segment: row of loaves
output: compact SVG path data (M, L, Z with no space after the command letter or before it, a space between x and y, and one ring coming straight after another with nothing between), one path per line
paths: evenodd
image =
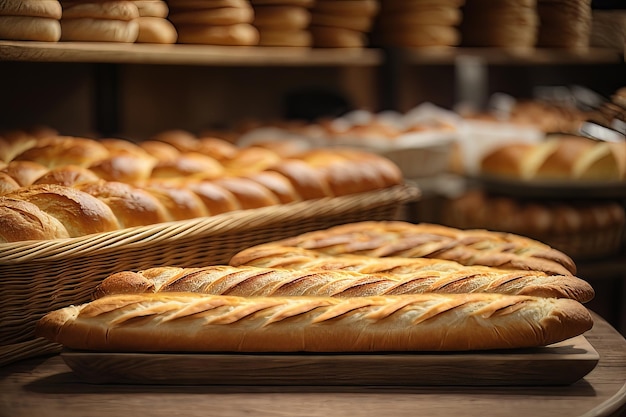
M396 165L378 155L346 149L311 150L284 157L269 149L257 147L239 150L235 154L220 160L198 152L182 152L166 142L154 140L138 145L118 139L96 140L55 136L42 139L12 158L0 172L0 190L4 190L0 200L0 242L8 242L75 237L130 227L209 216L236 210L256 208L322 198L335 197L387 188L402 183L402 176ZM197 172L185 171L194 160L211 161L209 165L200 164ZM145 150L151 148L172 151L174 158ZM194 142L206 146L206 142Z
M582 334L592 326L591 315L582 304L593 297L594 292L587 282L567 273L563 275L527 269L520 261L534 257L558 258L558 252L525 238L485 231L464 231L432 225L413 225L402 222L362 222L339 226L249 248L234 256L230 264L195 268L158 267L140 271L123 271L112 274L96 287L93 301L52 311L39 321L35 334L73 349L143 352L157 351L210 352L299 352L454 351L542 346ZM517 256L518 263L502 263L503 269L480 265L498 260L498 253ZM471 267L449 260L436 259L449 251ZM480 250L485 256L476 256Z

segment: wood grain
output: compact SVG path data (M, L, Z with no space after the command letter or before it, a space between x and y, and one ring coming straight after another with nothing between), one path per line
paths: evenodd
M83 381L91 383L161 384L267 385L315 385L448 386L453 385L466 386L565 385L574 383L589 373L597 364L599 355L582 335L544 348L492 351L477 353L424 353L408 354L390 353L368 354L170 354L110 353L67 351L60 354L64 360Z

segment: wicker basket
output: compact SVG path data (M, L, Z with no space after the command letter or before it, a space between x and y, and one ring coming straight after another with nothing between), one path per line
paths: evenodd
M34 337L34 324L47 312L70 305L89 301L94 287L104 278L114 272L122 270L136 270L165 265L187 267L227 263L233 255L246 247L340 224L358 221L396 219L402 205L419 198L419 190L406 184L381 190L339 197L321 199L229 213L186 221L166 223L145 227L138 227L77 238L38 242L25 242L0 245L0 312L0 366L25 358L58 351L59 347Z

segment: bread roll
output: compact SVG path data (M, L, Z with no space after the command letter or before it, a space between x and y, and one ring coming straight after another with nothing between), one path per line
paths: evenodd
M509 271L486 267L457 265L444 271L437 268L447 268L444 261L430 260L430 264L403 258L379 259L356 256L300 257L292 256L275 260L258 258L246 265L232 266L211 266L199 268L153 268L137 272L125 271L110 275L97 286L94 297L123 293L158 292L194 292L219 295L256 296L321 296L344 297L430 293L494 293L575 299L582 303L590 301L594 295L593 288L585 281L572 276L555 276L533 271Z
M46 18L53 19L61 19L62 13L62 7L58 0L4 0L0 2L0 16L25 16Z
M137 6L139 13L139 17L144 17L167 18L169 11L168 5L165 1L161 0L133 0L133 3Z
M309 24L311 20L311 14L309 10L303 7L289 6L260 6L254 9L254 25L259 28L278 30L292 30L305 29Z
M176 11L169 14L169 20L177 26L184 25L232 25L252 22L254 18L254 13L251 7L246 8L234 7L222 7L224 8L205 9L201 9L185 11Z
M77 237L97 233L107 232L119 229L120 225L112 210L104 203L95 197L76 189L53 184L43 184L19 189L4 196L10 199L16 199L31 203L49 215L56 218L65 228L69 237ZM51 239L56 237L47 237Z
M15 160L8 163L6 167L2 168L0 171L11 177L14 181L18 183L20 187L33 184L35 181L48 172L48 169L44 166L36 162L25 160L23 161L19 160Z
M66 41L109 42L134 43L138 36L139 26L136 20L118 20L110 19L76 18L68 19L62 18L61 23L62 33L61 40Z
M141 17L137 19L139 27L138 36L136 42L141 43L172 44L176 43L178 35L176 30L172 23L166 19L158 17Z
M36 162L49 168L66 165L77 165L86 167L109 156L109 152L104 145L95 140L85 138L66 136L59 136L38 141L36 145L31 147L15 157L14 160L29 161Z
M80 19L84 18L93 19L106 19L128 21L138 18L140 16L138 8L133 1L108 1L104 2L95 2L79 3L63 6L63 20L68 19Z
M96 173L89 169L74 165L67 165L55 168L48 171L32 183L35 184L54 184L72 187L86 183L96 182L100 180L100 178Z
M55 217L46 213L33 203L13 198L0 196L0 243L7 243L36 240L68 238L69 234L64 225Z
M422 223L416 224L400 221L365 221L336 226L328 229L310 232L297 236L269 243L269 245L304 248L332 255L352 254L377 257L433 258L455 261L465 265L482 265L502 268L540 271L557 275L570 275L576 272L576 265L569 256L542 243L525 237L507 233L482 230L462 230L435 224Z
M230 46L250 46L257 45L259 40L259 32L255 27L247 23L218 26L194 25L180 25L176 27L178 34L178 43L217 45Z
M7 194L20 188L20 186L15 179L8 174L4 172L0 171L0 196Z
M548 345L582 334L593 326L591 315L585 307L573 300L487 294L457 294L453 295L431 294L365 297L343 299L331 297L230 297L179 293L175 294L137 294L106 297L83 305L68 307L48 313L37 323L35 334L72 349L107 351L148 352L375 352L402 351L457 351L531 347Z
M58 42L61 38L61 28L59 20L50 18L25 16L0 16L0 39L11 40L39 41L46 42Z

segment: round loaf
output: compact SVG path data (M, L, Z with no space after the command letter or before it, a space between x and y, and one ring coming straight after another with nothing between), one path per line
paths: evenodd
M181 25L176 27L178 34L178 43L189 44L201 44L231 46L250 46L257 45L259 41L259 32L255 27L247 23L219 26L193 25Z
M22 188L12 193L7 194L6 197L30 202L46 213L56 218L66 229L69 237L77 237L97 233L107 232L119 229L119 224L112 210L99 199L77 189L54 184L42 184Z
M38 17L54 19L61 19L62 13L62 8L60 2L57 0L4 0L0 2L0 16L23 16Z
M137 39L139 28L138 23L134 20L128 21L108 19L77 18L75 19L62 19L61 24L62 32L61 41L109 42L134 43Z
M173 24L169 20L158 17L140 17L136 20L139 26L138 36L136 42L141 43L172 44L176 43L178 36L177 32Z
M0 16L0 39L13 40L22 40L48 42L58 42L61 38L61 26L58 19L24 16Z
M0 243L7 243L34 240L60 239L69 237L67 230L59 220L43 211L35 204L15 198L0 197Z
M63 20L68 19L79 19L83 18L96 19L107 19L129 21L137 18L140 16L138 8L132 1L109 1L103 2L78 3L63 7Z

